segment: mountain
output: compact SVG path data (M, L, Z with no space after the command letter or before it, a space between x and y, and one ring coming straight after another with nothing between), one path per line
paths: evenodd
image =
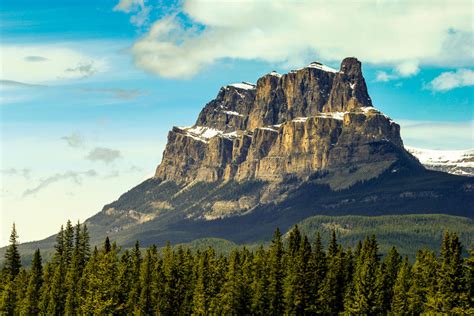
M155 176L136 186L86 221L94 242L99 243L107 235L125 247L131 246L138 239L143 245L173 243L185 243L202 238L221 238L236 243L253 243L269 238L276 227L285 232L294 224L314 215L365 215L446 214L474 218L474 178L428 170L405 149L400 134L400 126L373 106L362 72L361 63L355 58L345 58L337 71L317 62L285 74L271 72L263 76L254 84L244 82L225 86L220 89L216 98L204 106L193 126L173 128L169 133L162 161L157 167ZM27 244L22 247L51 247L54 241L52 237L34 244Z
M462 150L450 150L452 151L441 150L421 149L407 146L406 149L420 161L426 168L460 175L470 176L474 176L474 149Z

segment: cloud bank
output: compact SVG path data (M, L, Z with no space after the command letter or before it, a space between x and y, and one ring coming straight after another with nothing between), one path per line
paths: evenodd
M86 78L91 76L106 69L106 62L102 59L87 55L77 50L56 45L0 45L0 58L2 61L2 66L0 69L0 79L5 80L27 83L35 83L52 82L60 80L66 80Z
M328 62L339 60L348 56L355 56L365 62L392 67L398 76L409 76L417 73L420 65L459 67L465 66L472 62L472 5L470 1L352 1L271 1L251 0L238 2L193 0L184 0L179 11L169 14L154 22L149 31L133 45L131 50L137 65L143 69L170 78L190 78L207 66L226 58L235 59L260 60L292 66L299 65L316 57ZM124 12L141 1L122 1L118 4Z

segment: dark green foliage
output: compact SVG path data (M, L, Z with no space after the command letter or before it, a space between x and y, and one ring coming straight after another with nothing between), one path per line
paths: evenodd
M14 279L20 271L21 265L21 259L20 254L18 248L18 244L17 240L18 236L16 230L15 223L13 225L9 241L10 243L6 251L5 256L5 261L3 271L4 269L4 276L10 279Z
M393 297L391 300L391 311L396 315L400 315L409 314L409 290L411 286L411 271L409 263L406 257L402 263L394 284L392 294L393 292Z
M169 245L159 251L154 245L142 251L138 242L133 248L122 251L108 238L90 254L87 227L78 224L73 229L69 222L58 235L55 255L43 268L40 250L35 251L31 267L27 270L20 267L14 278L6 267L0 271L0 313L7 315L90 315L293 315L375 315L474 314L473 297L474 257L462 258L462 247L457 234L446 233L442 243L440 256L429 250L419 251L413 266L406 256L403 260L395 247L384 257L380 257L376 236L368 237L354 249L342 247L333 229L327 248L323 247L321 236L317 233L313 245L297 226L283 237L277 228L269 248L261 246L252 251L244 247L233 249L228 256L217 255L213 248L193 252L181 246L173 248Z
M22 303L21 312L26 315L37 315L40 311L39 307L40 297L40 291L42 286L43 280L43 275L42 260L39 248L35 253L33 259L29 277L28 285L25 298Z
M22 299L18 292L22 289L23 284L19 284L21 280L24 276L20 275L21 265L21 257L18 248L18 237L14 223L13 225L10 237L10 244L7 249L5 255L5 263L2 270L2 274L1 287L2 291L0 294L0 313L8 315L13 315L17 309L16 302Z

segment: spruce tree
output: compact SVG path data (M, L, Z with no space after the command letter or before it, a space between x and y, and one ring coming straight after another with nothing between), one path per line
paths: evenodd
M320 233L318 232L315 240L309 266L312 275L309 281L310 283L310 306L308 306L307 311L312 314L319 314L323 312L320 305L321 299L318 293L320 292L325 276L327 269L326 254L323 247Z
M19 315L21 314L23 305L22 304L26 298L29 278L28 275L27 271L23 268L21 268L20 271L13 281L15 294L15 308L14 313L15 315Z
M380 295L379 283L377 281L377 276L380 272L379 267L378 248L375 236L373 236L364 241L356 266L354 276L353 292L352 299L346 303L346 311L357 314L373 314L379 312L379 305L377 304L377 300Z
M405 257L402 263L397 276L393 289L393 296L391 302L391 312L395 315L409 315L409 292L411 285L411 268L408 261L408 257ZM382 311L388 311L386 309Z
M211 289L209 285L211 276L210 277L209 264L209 251L201 252L197 252L196 258L197 262L196 267L195 277L196 281L195 287L193 295L193 315L205 315L209 314L210 303L211 297L210 296Z
M268 289L269 301L269 306L268 313L271 315L279 315L283 314L285 306L284 303L284 281L285 275L283 263L283 259L284 253L280 230L277 228L273 236L272 242L269 251L269 285Z
M337 314L344 309L345 278L345 273L344 269L345 265L345 255L342 247L338 245L336 253L331 249L332 254L327 261L327 269L325 276L318 293L318 303L321 314Z
M136 305L139 300L141 292L141 287L140 278L141 270L142 258L139 241L136 241L134 248L131 251L131 259L132 277L130 287L131 285L131 290L127 301L125 309L128 313L132 313Z
M22 305L22 314L29 315L36 315L40 314L40 293L43 281L43 275L42 260L39 248L37 249L34 254L31 267L29 279L26 296L24 301Z
M116 309L118 314L130 314L133 312L129 310L128 311L127 306L128 298L131 292L132 276L133 271L132 269L130 253L128 249L125 250L120 258L120 261L118 267L118 285L117 292L117 307Z
M18 293L17 288L17 284L15 281L19 274L21 269L21 257L18 248L18 236L16 230L15 224L13 224L11 234L9 239L10 243L5 252L5 261L2 273L4 280L2 283L3 290L0 294L0 312L1 312L7 315L13 315L17 307Z
M147 249L146 254L144 258L140 275L141 290L140 297L138 303L138 310L140 314L149 315L155 314L156 310L156 297L154 296L153 279L154 272L158 260L157 255L157 250L155 246L153 246Z
M13 224L11 233L9 241L10 243L6 250L5 254L4 273L4 278L5 276L9 279L12 280L17 276L20 271L21 266L21 257L18 248L18 237L15 224Z
M432 312L453 313L462 313L467 307L467 296L464 276L463 272L462 247L457 234L446 232L443 239L441 250L441 256L438 274L437 291L428 297L427 302L428 310Z
M435 253L429 250L421 250L417 252L415 263L412 268L412 283L408 293L409 308L408 313L416 315L421 314L427 310L427 297L435 295L437 286L437 276L438 264Z
M225 278L225 282L222 288L220 295L221 308L220 313L227 315L241 315L242 311L245 307L241 306L242 286L243 283L241 267L240 256L238 251L234 250L231 254L229 260L226 274Z
M269 269L266 258L267 254L262 245L257 250L253 259L252 284L252 313L256 315L265 315L268 310L269 306L268 287Z

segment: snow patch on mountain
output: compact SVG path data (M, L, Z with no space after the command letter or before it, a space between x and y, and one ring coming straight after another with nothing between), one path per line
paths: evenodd
M404 147L413 155L428 169L446 172L459 175L474 176L474 149L460 150L441 150L423 149L407 146Z

